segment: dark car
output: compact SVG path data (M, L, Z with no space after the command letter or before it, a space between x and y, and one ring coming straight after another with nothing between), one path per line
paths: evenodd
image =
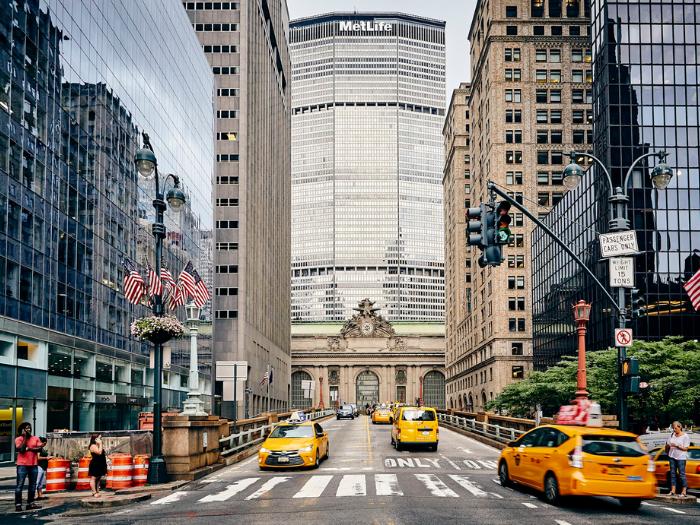
M336 417L338 421L342 418L347 418L354 419L354 411L352 405L343 405L336 411Z

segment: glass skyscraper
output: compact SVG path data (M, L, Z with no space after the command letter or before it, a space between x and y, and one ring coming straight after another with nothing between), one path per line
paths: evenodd
M347 319L362 298L370 298L390 320L442 320L444 316L444 273L442 191L441 185L443 160L441 131L444 117L445 77L444 22L415 16L393 13L331 13L290 22L292 71L292 321L335 321Z
M629 213L632 228L637 232L640 254L635 257L635 283L644 302L631 324L636 338L657 339L666 335L678 335L688 338L700 338L700 325L682 285L700 268L700 170L699 109L700 5L690 0L655 2L594 0L592 4L594 80L594 153L609 167L614 185L620 185L629 166L641 154L663 150L669 153L667 161L675 173L668 189L654 190L649 177L655 158L641 164L631 178ZM589 348L596 349L611 346L614 317L610 305L601 293L538 228L533 237L535 330L533 359L536 368L546 368L564 355L574 354L576 347L571 305L577 299L592 300L594 307L589 326ZM546 219L546 223L578 253L607 286L609 266L601 261L596 234L607 232L608 208L608 188L602 173L588 173L581 186L568 194ZM627 292L627 307L632 298Z
M78 430L134 428L137 414L151 403L153 378L148 366L148 346L130 338L129 322L148 313L146 305L130 306L122 292L122 258L129 257L143 269L153 256L150 224L154 219L154 186L138 180L133 160L144 130L150 134L161 172L180 175L190 206L178 216L166 213L165 261L174 274L189 260L198 261L199 230L211 230L211 178L213 167L213 76L179 1L124 2L117 0L19 0L0 3L0 436L10 436L22 419L33 421L35 433L67 428ZM164 406L178 407L186 391L186 370L175 367L165 371ZM11 439L1 440L0 461L12 459Z

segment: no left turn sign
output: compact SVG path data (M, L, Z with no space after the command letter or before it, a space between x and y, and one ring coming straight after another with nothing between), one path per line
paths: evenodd
M623 328L621 329L615 329L615 338L616 346L621 347L628 347L632 346L633 340L632 329Z

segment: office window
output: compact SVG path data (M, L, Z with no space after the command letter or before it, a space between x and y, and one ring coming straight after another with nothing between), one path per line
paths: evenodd
M554 36L560 36L563 34L562 30L562 26L551 26L551 35Z
M521 52L520 48L505 48L504 52L505 54L505 62L520 62L521 58Z
M229 185L238 184L240 179L236 176L217 176L216 181L217 184L225 185Z
M506 151L506 163L509 164L521 164L522 162L522 151L516 151L508 150L510 151Z
M217 287L215 290L215 294L218 296L237 296L238 294L238 288L234 287Z
M583 62L583 58L584 54L583 49L572 49L571 52L571 61L574 62Z
M582 70L572 70L572 82L577 83L583 83L584 79L584 71Z
M470 184L465 184L464 187L464 193L466 194L470 194L471 189Z
M544 165L549 164L549 152L545 150L546 151L537 151L537 162L538 164L542 164Z
M552 206L555 206L563 197L563 193L559 192L553 192L552 195Z
M535 79L536 77L536 82L540 83L544 83L547 82L547 70L541 69L537 69L536 72Z
M236 265L217 265L215 268L216 273L223 274L233 274L238 273L238 266Z
M588 48L584 50L584 62L589 63L591 63L592 59L592 55L591 50L592 49Z
M550 204L550 196L549 192L538 192L537 196L538 204L538 205L543 206L549 206Z
M237 207L239 204L239 199L235 198L217 198L216 201L216 206L227 207Z
M521 110L517 110L509 109L506 112L505 119L506 123L520 123L522 120L522 115Z
M563 131L561 130L552 130L550 133L550 142L553 144L562 144L563 138Z
M505 135L506 143L522 143L522 130L506 130Z
M569 35L572 36L580 36L581 34L581 30L580 26L575 26L571 25L573 26L569 26Z
M561 103L561 90L557 89L552 89L554 90L550 90L549 97L550 95L550 102L553 103Z
M550 123L553 124L561 124L562 122L562 111L560 110L554 110L554 109L550 111Z
M515 36L518 34L517 27L518 26L514 26L510 25L508 26L506 26L506 35L511 36Z
M555 171L551 173L551 184L554 185L563 185L563 173L560 171Z
M549 183L549 172L543 171L538 171L537 174L537 184L540 185L548 185Z
M524 224L523 214L521 213L514 213L513 216L513 226L516 227L522 227ZM522 179L522 173L521 175L521 181Z
M236 242L217 242L216 245L216 249L222 251L233 251L238 249L238 243Z
M560 151L551 151L551 164L555 165L562 164L563 162L563 153Z
M573 130L572 135L572 140L573 144L584 144L586 135L584 130Z
M557 49L550 49L549 54L549 62L554 63L560 63L561 61L561 50Z
M550 70L549 73L549 81L555 83L561 83L562 76L561 71L562 70Z
M516 366L512 366L512 378L515 379L524 379L524 368L521 364Z
M537 89L536 92L536 103L547 103L548 101L548 91L545 89Z
M544 36L544 26L533 26L533 35L538 36Z
M539 123L547 123L548 121L548 111L545 109L540 109L536 110L536 122Z
M219 229L234 229L238 228L238 221L230 220L218 220L220 221L216 221L216 227Z
M215 318L218 319L236 319L238 316L238 312L234 310L216 310L215 314Z
M521 342L512 342L511 345L511 355L518 356L524 355L523 354L523 343Z
M505 92L505 98L506 102L520 103L521 101L521 90L519 89L506 89Z
M517 6L506 6L506 17L509 18L517 18Z
M585 100L587 104L592 104L593 100L592 94L592 90L588 89L585 92Z
M515 68L507 68L505 71L505 80L508 81L520 81L521 79L521 69Z
M536 135L537 139L536 140L537 144L547 144L548 142L548 131L546 130L537 130Z
M531 17L544 17L544 0L531 0L530 11Z
M525 318L518 318L518 331L523 332L526 330Z
M523 182L523 177L522 172L518 171L507 171L506 174L506 185L521 185Z
M545 49L537 49L536 52L536 62L546 62L547 60L547 50Z

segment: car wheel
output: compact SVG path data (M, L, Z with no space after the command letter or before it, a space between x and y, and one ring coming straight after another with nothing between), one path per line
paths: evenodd
M319 468L320 464L320 460L318 450L316 452L315 458L315 462L312 468L317 469Z
M429 450L435 452L438 450L438 444L436 443L437 444L430 445Z
M327 444L326 452L324 458L324 460L327 460L329 457L329 447Z
M502 460L499 465L499 481L502 487L509 487L512 483L509 477L509 473L507 464L505 460Z
M619 498L620 503L625 510L637 510L641 507L642 500L638 498Z
M339 420L340 420L340 418L338 415L336 419Z
M351 419L354 420L354 416L350 416Z
M558 483L555 474L550 473L545 477L544 488L544 497L548 504L556 505L559 502L560 498Z

